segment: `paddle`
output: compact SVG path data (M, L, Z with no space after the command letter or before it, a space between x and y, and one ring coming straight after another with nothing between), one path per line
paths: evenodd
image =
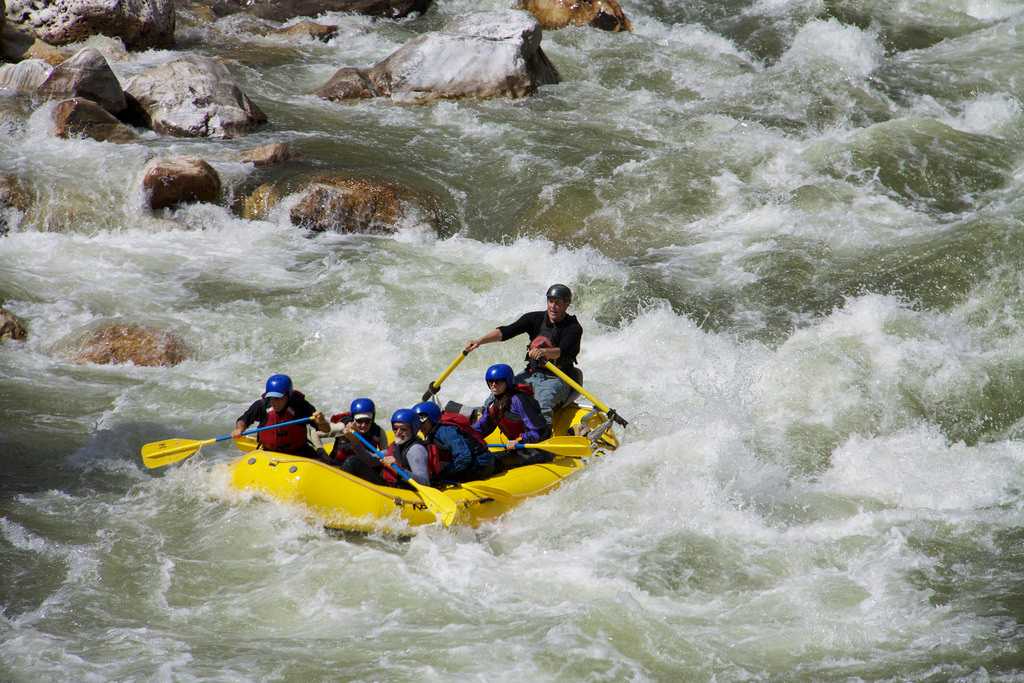
M405 482L411 485L421 497L428 510L440 517L445 527L450 526L454 521L458 511L455 502L437 489L421 484L412 478L411 474L397 464L384 463L385 453L377 449L358 432L350 432L359 439L370 452L370 454L383 464Z
M176 438L145 444L140 451L144 466L151 469L165 466L189 458L203 446L233 438L232 433L214 438L203 440L195 440ZM263 431L311 421L312 417L306 417L262 427L255 428L242 432L242 435L250 435Z
M546 368L555 374L567 384L592 402L594 406L606 414L611 419L624 427L628 425L627 421L617 414L615 410L610 408L590 393L582 386L571 378L550 361L545 364Z
M421 401L427 401L440 390L441 385L445 379L449 376L464 359L469 353L464 350L459 354L439 376L438 378L429 384L427 389L422 396Z
M587 457L592 455L592 444L586 437L568 436L557 436L541 442L529 444L517 443L513 445L503 444L489 444L489 448L493 450L509 450L536 449L567 457Z

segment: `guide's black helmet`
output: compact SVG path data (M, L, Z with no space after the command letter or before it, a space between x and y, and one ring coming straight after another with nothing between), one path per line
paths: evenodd
M553 284L548 289L546 295L546 299L560 299L564 301L568 304L572 302L572 293L569 287L563 284Z

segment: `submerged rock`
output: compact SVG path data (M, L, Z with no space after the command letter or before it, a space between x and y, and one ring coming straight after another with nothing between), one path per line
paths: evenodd
M212 6L214 13L223 16L243 11L265 19L283 21L299 16L317 16L326 12L350 12L387 18L401 18L413 13L424 13L431 4L432 0L214 0Z
M541 85L559 83L558 73L540 47L542 33L539 23L528 13L511 10L475 13L450 22L443 31L425 34L408 42L389 57L368 69L342 68L315 94L329 100L389 96L397 100L424 101L441 98L478 97L522 97L533 93Z
M91 100L112 114L120 113L126 106L125 96L120 83L102 54L94 48L84 48L52 70L47 78L36 92L45 97L73 97Z
M255 167L265 167L282 163L291 159L292 155L289 146L284 143L274 143L242 151L239 157L239 161L253 163Z
M327 42L336 37L338 30L337 26L321 24L313 21L306 20L289 26L273 29L271 33L298 39L301 38L312 38L323 42Z
M160 133L184 137L206 137L229 138L246 133L267 121L267 117L239 88L224 65L209 58L189 55L149 70L131 79L125 89L141 109L149 127Z
M0 342L7 339L21 341L27 339L27 330L21 321L15 316L4 308L0 306Z
M607 31L632 31L632 24L625 15L617 0L521 0L521 7L535 16L544 29L560 29L570 25L583 26L588 25Z
M439 220L431 199L389 181L338 175L316 175L263 184L240 201L240 214L246 219L262 219L286 197L298 197L289 212L289 219L292 224L314 232L365 233L393 233L411 209L422 209L435 214L431 220Z
M222 187L219 175L207 162L199 158L184 156L151 160L144 168L142 184L148 206L154 210L177 206L182 203L205 202L216 202L220 199Z
M15 64L8 64L0 66L0 94L13 95L25 95L34 93L48 79L53 67L40 59L28 59Z
M191 352L184 342L176 335L166 331L139 325L111 323L90 331L83 336L72 356L72 360L79 363L113 364L130 363L141 366L174 366L189 358Z
M58 103L53 112L54 133L57 137L66 138L81 135L100 141L119 142L129 142L138 138L135 132L117 119L109 112L93 101L81 98L72 98Z
M7 16L9 21L30 30L43 41L56 46L81 41L92 35L99 34L121 38L128 49L166 48L173 45L175 20L174 0L7 0Z

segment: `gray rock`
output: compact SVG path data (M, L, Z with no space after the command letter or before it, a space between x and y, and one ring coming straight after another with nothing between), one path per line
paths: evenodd
M0 341L7 339L16 340L24 340L27 336L27 332L22 322L15 316L4 308L0 307Z
M42 40L55 46L80 41L95 34L119 37L129 49L165 48L173 45L175 19L174 0L7 0L6 14L9 22L31 29Z
M317 16L325 12L350 12L388 18L401 18L415 12L424 13L431 4L432 0L214 0L212 7L215 14L224 16L240 12L246 12L264 19L283 21L298 16Z
M229 138L244 134L267 121L266 115L241 91L224 65L209 58L189 55L159 66L132 78L124 89L143 110L149 127L160 133L184 137L206 137Z
M91 100L113 114L121 113L126 107L125 97L120 83L102 54L94 48L84 48L73 56L54 68L37 92L44 97L78 97Z
M35 93L38 88L46 81L54 67L39 59L28 59L15 64L8 64L0 66L0 94L13 95L23 95Z
M541 85L559 83L558 73L540 47L542 32L538 21L526 12L510 10L476 13L451 21L442 32L427 33L408 42L387 58L369 69L341 68L316 94L326 99L339 100L364 97L387 96L403 101L426 101L441 98L480 97L522 97L533 93Z

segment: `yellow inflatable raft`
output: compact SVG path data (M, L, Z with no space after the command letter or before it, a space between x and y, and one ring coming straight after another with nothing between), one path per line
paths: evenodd
M327 527L355 531L382 531L401 533L415 526L434 523L437 519L414 490L376 485L317 460L256 449L256 441L250 438L237 440L240 449L248 452L229 465L232 485L239 490L254 490L273 499L304 506ZM475 526L483 521L497 517L528 498L546 493L586 465L587 458L556 456L550 463L517 467L486 480L472 483L472 491L457 485L441 490L455 502L459 511L459 522ZM591 441L592 456L601 456L617 447L618 443L606 415L594 409L571 403L557 410L554 417L554 434L566 434L570 428L583 423ZM500 436L496 433L487 437L490 443L501 443Z

